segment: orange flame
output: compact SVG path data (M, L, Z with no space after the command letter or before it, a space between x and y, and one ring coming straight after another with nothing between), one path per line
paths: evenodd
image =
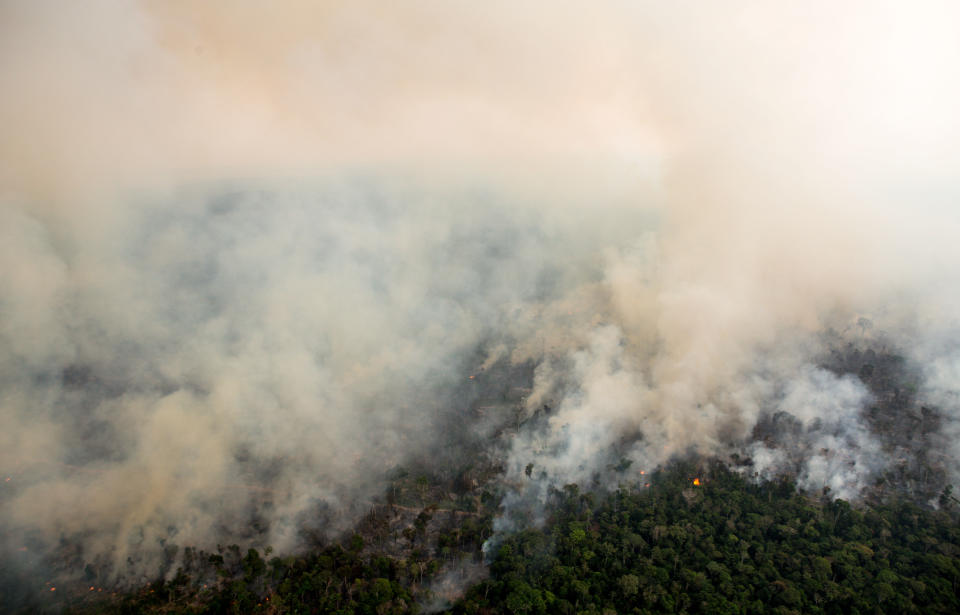
M701 484L699 478L695 478L693 481L693 483L695 486L699 486Z

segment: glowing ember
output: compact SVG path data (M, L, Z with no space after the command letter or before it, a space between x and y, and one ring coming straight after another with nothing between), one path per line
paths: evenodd
M700 484L700 480L699 478L695 478L693 481L693 483L695 486L699 486Z
M55 587L51 587L50 590L52 592L56 590L56 588Z

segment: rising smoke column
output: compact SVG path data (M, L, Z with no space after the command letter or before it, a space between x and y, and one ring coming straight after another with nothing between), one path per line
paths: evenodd
M874 398L856 376L836 376L818 366L831 344L855 337L856 323L869 314L886 345L902 349L935 383L951 372L952 361L918 350L941 334L956 339L950 314L956 295L948 273L958 253L946 237L958 230L956 180L948 166L958 160L958 126L944 106L958 97L958 79L945 67L958 65L960 50L938 22L950 9L942 4L904 13L889 7L838 16L813 5L792 11L739 3L735 10L659 13L651 47L661 53L649 76L659 131L669 136L663 184L665 223L652 249L648 241L610 249L603 288L610 302L602 323L571 347L544 358L527 411L534 415L546 399L553 410L523 430L509 448L509 480L523 488L508 497L508 508L543 500L546 488L590 480L610 487L683 453L725 454L746 444L763 417L782 414L796 423L797 436L775 448L750 444L759 476L793 472L804 489L831 488L836 496L854 497L893 462L863 418ZM955 379L934 388L949 424L956 422ZM622 456L633 462L633 476L608 472ZM956 480L956 455L946 456L947 473Z
M373 3L206 4L94 2L78 7L40 1L0 4L0 78L5 139L0 144L0 316L3 433L0 460L16 481L0 502L8 550L30 535L41 544L82 537L88 550L124 561L168 539L203 544L244 536L252 511L266 516L270 543L293 548L303 515L325 506L336 512L330 530L348 525L377 490L381 471L443 441L458 412L456 389L480 348L499 348L496 360L536 364L526 423L504 445L510 483L527 485L534 501L549 487L603 476L614 450L639 471L691 450L713 454L747 438L763 415L784 411L801 425L802 480L814 489L834 475L835 447L857 447L857 466L834 486L851 495L881 457L858 415L871 398L861 382L818 370L825 328L840 330L864 314L929 372L921 390L946 413L945 432L956 429L955 243L958 152L955 11L949 4L777 7L745 1L708 9L698 5L416 2L396 9Z

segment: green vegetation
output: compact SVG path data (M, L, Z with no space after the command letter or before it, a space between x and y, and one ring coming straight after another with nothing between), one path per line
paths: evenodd
M487 579L470 587L450 609L454 614L617 613L803 614L960 613L960 529L949 489L943 492L940 511L925 510L904 501L860 510L841 500L816 499L800 494L789 480L757 485L720 465L677 464L645 478L650 486L636 486L601 495L570 485L551 494L547 523L501 538ZM303 556L267 559L254 549L244 552L234 545L210 554L187 549L178 560L182 565L170 581L160 581L129 595L103 600L78 600L67 613L342 613L385 614L422 612L422 604L444 599L431 593L431 584L441 575L479 557L479 547L490 534L490 513L443 511L430 506L417 513L407 513L390 531L398 536L391 544L385 524L366 521L340 545L329 546ZM435 517L444 514L448 520L439 525ZM430 485L419 485L425 499Z
M137 592L118 599L89 603L67 611L80 614L108 613L129 614L148 612L165 613L368 613L387 614L411 612L415 604L409 588L410 578L404 562L384 557L361 557L362 539L356 535L349 550L336 545L308 556L284 558L275 557L266 562L255 548L241 556L236 544L227 548L225 555L208 555L204 563L214 569L219 579L217 583L197 585L195 576L179 570L172 582L159 581ZM208 567L202 566L197 569L202 578Z
M950 513L925 511L906 503L861 511L844 501L819 502L799 494L791 481L753 485L718 464L702 476L693 465L680 465L652 477L652 488L639 491L623 489L596 502L594 494L581 492L573 485L553 494L554 517L541 529L527 529L504 540L491 567L491 578L472 588L454 608L454 613L708 613L713 614L792 613L960 613L960 528Z
M363 536L355 533L341 544L329 546L306 555L265 559L256 548L243 553L236 544L211 554L187 549L173 579L168 581L159 580L133 593L104 599L76 592L64 611L78 615L156 613L225 614L270 613L322 613L383 615L420 612L419 602L432 599L431 582L443 565L454 569L461 558L474 559L484 538L490 534L490 519L465 518L460 527L448 532L436 532L429 542L424 534L431 515L424 510L413 520L413 531L403 533L410 546L404 558L365 551L366 543Z

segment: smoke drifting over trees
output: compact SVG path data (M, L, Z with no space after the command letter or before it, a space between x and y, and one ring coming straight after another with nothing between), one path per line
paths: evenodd
M261 543L292 550L318 510L330 511L320 531L335 533L360 517L390 469L495 431L469 411L479 397L476 376L498 365L532 373L519 417L495 442L512 490L505 506L534 506L549 488L580 481L610 485L685 453L750 456L755 474L795 471L800 486L854 498L911 453L879 435L870 407L937 418L915 429L947 481L957 481L960 373L958 300L960 44L951 3L779 6L744 1L709 7L696 3L504 3L416 2L391 8L379 3L86 3L14 2L0 3L0 118L5 134L0 146L0 466L6 477L0 508L4 551L41 550L65 537L82 542L88 555L146 568L163 540L206 545L259 533ZM890 401L861 360L852 374L841 365L847 344L903 358L901 397Z

